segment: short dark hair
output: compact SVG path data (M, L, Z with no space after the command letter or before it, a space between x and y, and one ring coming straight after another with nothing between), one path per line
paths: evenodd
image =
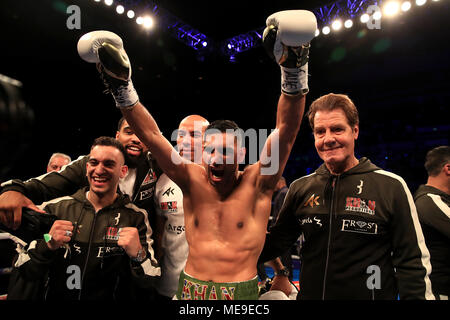
M342 109L346 116L347 120L349 124L352 128L359 124L359 118L357 109L353 102L347 95L343 94L338 94L330 93L320 97L314 101L311 105L307 114L310 126L314 130L314 117L317 111L331 111L337 109Z
M224 133L231 129L234 130L238 130L239 128L239 126L234 121L230 120L215 120L207 126L206 130L211 129L216 129Z
M127 161L127 155L126 151L124 147L119 141L114 138L105 136L102 136L95 139L91 147L91 151L95 146L110 146L114 147L119 150L122 154L124 158L125 164Z
M209 124L205 130L204 136L203 139L204 141L208 140L205 138L209 135L207 134L216 133L218 131L222 133L228 133L232 132L234 135L238 146L244 147L244 144L243 131L237 124L237 123L231 120L215 120Z
M450 162L450 146L440 146L428 151L426 157L425 164L425 168L429 176L437 176L441 171L444 166L445 165Z
M122 127L124 121L126 121L125 117L122 116L119 120L118 124L117 131L120 131Z
M230 120L215 120L208 125L205 130L204 137L204 141L206 141L206 138L208 134L213 133L217 133L217 131L221 132L222 133L226 133L232 131L235 133L238 140L241 139L241 130L238 125L234 121Z

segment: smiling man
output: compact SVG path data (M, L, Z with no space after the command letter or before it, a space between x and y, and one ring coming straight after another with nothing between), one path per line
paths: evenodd
M21 225L22 207L27 207L36 211L42 211L35 205L46 201L75 193L78 189L88 185L88 180L86 174L86 167L89 157L84 155L73 161L57 172L52 172L24 181L14 179L1 184L0 205L0 222L6 226L17 228ZM155 160L144 145L137 137L123 117L119 120L115 137L125 147L126 157L126 163L129 169L125 177L119 180L119 188L122 193L127 194L135 205L147 211L151 229L155 229L156 221L155 209L153 199L156 182L161 172ZM140 299L144 300L151 299L155 294L154 290L141 290L136 287L136 292L132 293L134 299Z
M140 161L142 161L145 155L148 150L145 146L137 137L123 116L118 123L118 128L115 137L124 147L126 151L127 159L127 166L130 168L136 168Z
M359 132L358 111L350 98L345 95L332 93L319 98L312 103L308 113L309 122L313 131L316 151L324 163L314 173L296 180L291 184L276 224L270 231L260 258L261 263L281 255L292 246L302 233L304 238L301 254L302 271L300 275L300 291L296 299L362 299L366 300L385 299L396 299L399 294L401 299L433 299L429 277L431 269L428 250L425 244L412 196L404 180L400 177L377 167L366 158L356 159L355 154L355 145ZM276 274L272 288L289 294L291 290L286 271L279 262L274 265Z
M129 299L128 285L124 279L134 278L144 287L153 285L153 281L160 276L161 272L153 253L151 235L146 212L132 204L128 196L118 193L118 183L127 173L128 168L125 164L125 148L113 137L101 137L94 140L86 166L86 175L90 186L78 190L75 194L55 199L42 204L39 208L58 217L44 238L34 240L21 252L15 265L22 279L30 281L40 280L48 274L49 278L45 296L45 300L96 300Z
M107 205L112 204L117 197L117 188L120 179L125 177L128 172L128 168L125 164L125 158L126 154L123 152L124 148L119 148L117 143L113 145L110 137L108 141L106 137L101 140L96 141L91 150L87 164L86 174L90 188L87 194L88 199L97 211Z

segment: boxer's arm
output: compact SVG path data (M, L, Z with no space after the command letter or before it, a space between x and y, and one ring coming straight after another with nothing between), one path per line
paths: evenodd
M301 10L288 10L275 13L268 17L266 21L267 26L263 34L263 44L271 57L280 65L281 73L281 89L282 93L279 99L277 110L276 128L267 139L260 158L260 173L258 185L262 191L273 191L283 171L299 130L305 107L305 94L309 91L308 84L308 75L309 43L314 37L317 26L316 18L312 12Z
M300 94L292 96L282 93L279 99L277 113L277 120L276 128L269 136L262 151L259 163L260 173L258 184L261 190L273 190L282 174L285 167L299 130L305 107L305 96Z
M184 190L188 181L187 168L186 170L187 162L178 153L167 139L162 134L158 127L156 122L147 109L139 102L134 107L130 108L122 108L121 111L130 126L139 138L148 148L156 160L163 171L172 180Z
M163 171L177 184L183 189L186 189L188 178L186 167L186 161L182 159L166 138L161 133L155 120L145 107L139 102L139 98L131 79L131 63L124 49L122 39L117 35L111 32L105 31L93 31L82 36L78 42L77 47L78 52L81 58L86 61L91 63L95 63L103 81L108 91L112 94L117 106L121 111L130 126L139 138L148 148L156 160Z

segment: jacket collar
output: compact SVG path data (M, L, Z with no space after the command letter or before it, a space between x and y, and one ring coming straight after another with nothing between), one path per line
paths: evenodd
M364 157L362 157L359 161L359 163L355 166L341 174L340 176L345 176L355 174L360 174L370 172L377 170L381 169L380 168L373 164L368 158ZM331 172L328 169L324 163L316 170L317 175L321 175L332 176Z
M119 190L118 192L118 196L114 202L110 205L107 207L114 208L121 207L127 204L128 203L130 203L130 199L128 195L122 194ZM89 201L86 197L86 195L89 190L89 186L87 186L80 189L74 194L72 196L74 199L80 202L91 205Z

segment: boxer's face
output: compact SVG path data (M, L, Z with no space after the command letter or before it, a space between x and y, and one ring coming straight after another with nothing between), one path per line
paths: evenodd
M142 154L148 150L135 134L134 132L128 124L127 121L123 121L120 131L116 131L116 138L125 148L128 155L131 159L140 157Z
M238 148L236 136L232 134L222 133L220 134L209 134L206 138L203 155L204 165L208 175L209 182L213 185L232 183L236 177L238 170L239 161L242 160L245 155L245 148Z
M125 177L128 169L124 164L124 158L122 153L117 148L110 146L105 146L97 145L92 148L89 157L87 164L87 176L91 191L95 193L100 197L109 194L113 194L116 192L119 181L119 179Z
M314 117L314 129L315 147L320 157L328 167L331 166L347 169L354 157L354 153L355 141L358 137L359 128L357 125L353 128L348 124L347 117L342 109L336 109L331 111L317 111Z

